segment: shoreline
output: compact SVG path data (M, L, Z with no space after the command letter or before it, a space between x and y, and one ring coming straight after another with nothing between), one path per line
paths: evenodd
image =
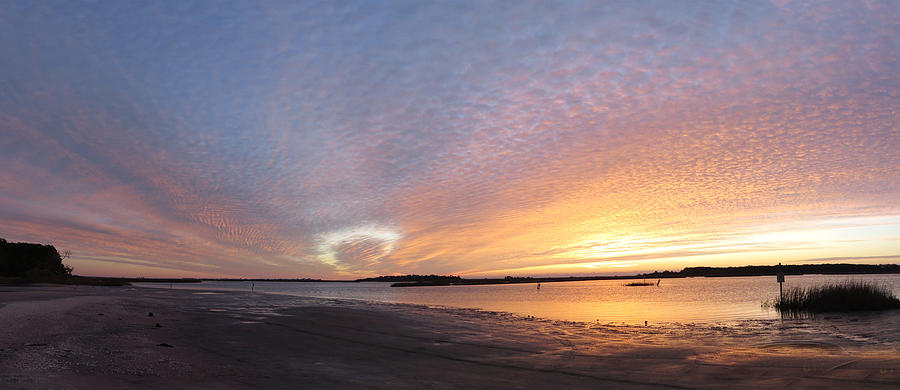
M648 327L606 325L547 320L495 312L254 293L125 287L45 286L0 286L0 388L94 387L131 388L187 387L344 388L483 387L499 388L586 387L608 386L617 388L818 387L897 388L900 384L900 350L895 346L874 345L813 335L800 326L771 332L739 327L670 326Z
M0 277L0 284L16 284L20 285L46 283L84 285L97 285L120 286L132 283L148 283L169 284L198 283L206 281L235 282L342 283L379 282L392 283L390 287L449 286L543 283L607 280L638 280L695 278L699 277L714 278L775 276L780 274L790 276L817 275L887 275L900 274L900 264L848 264L835 264L751 265L735 267L687 267L678 272L670 271L657 271L645 274L625 275L591 275L552 277L518 277L508 276L504 278L462 278L458 276L426 275L416 275L382 276L351 280L336 280L305 278L284 279L278 278L155 278L92 276L76 275L50 278L44 281L17 277Z

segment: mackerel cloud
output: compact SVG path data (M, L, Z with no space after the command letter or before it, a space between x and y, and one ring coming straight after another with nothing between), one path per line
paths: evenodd
M899 255L900 248L882 243L899 237L900 173L899 79L900 9L893 1L597 4L593 2L322 2L208 3L186 1L141 3L11 2L0 5L0 70L0 236L9 240L46 242L72 250L75 270L80 274L323 277L391 273L489 273L581 264L661 259L751 253L763 260L771 247L752 240L760 233L805 231L827 221L870 229L870 241L840 247L867 257ZM819 253L838 244L811 241L786 234L776 242L801 258L831 257Z

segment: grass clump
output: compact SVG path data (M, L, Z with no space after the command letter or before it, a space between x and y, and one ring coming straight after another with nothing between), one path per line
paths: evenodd
M792 288L787 290L782 299L775 304L775 308L782 312L843 312L900 309L900 299L894 297L890 290L878 284L855 281L850 282L805 288Z

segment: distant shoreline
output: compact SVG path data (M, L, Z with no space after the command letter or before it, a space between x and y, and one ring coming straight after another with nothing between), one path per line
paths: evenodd
M17 278L0 278L0 284L18 284L41 283L103 285L127 285L131 283L199 283L205 281L248 282L306 282L329 283L391 282L394 287L445 286L567 282L578 281L609 280L662 279L697 277L741 277L774 276L780 273L787 275L853 275L876 274L900 274L900 265L896 264L873 265L869 264L805 264L799 265L746 266L736 267L687 267L680 271L666 271L632 275L606 276L531 277L479 278L468 279L457 276L429 275L393 275L351 280L332 280L305 278L286 279L264 278L150 278L74 276L57 280L29 280Z
M400 282L392 284L391 287L443 286L464 285L516 284L529 283L544 283L601 280L630 280L653 279L671 279L700 277L713 278L744 277L775 276L775 274L757 274L755 275L712 275L672 276L655 276L651 277L633 276L612 276L578 277L540 278L518 278L514 280L498 279L466 279L460 282L447 283L443 282ZM879 272L875 273L785 273L785 275L791 275L795 276L804 275L862 275L885 274L898 274L899 272Z
M453 281L428 281L400 282L392 284L393 287L441 286L458 285L477 285L527 283L546 283L576 281L609 280L661 279L697 277L741 277L774 276L780 273L786 275L803 275L807 274L830 275L896 274L900 274L900 265L893 264L879 265L855 264L807 264L803 265L746 266L738 267L688 267L679 272L667 271L625 276L552 277L541 278L523 277L492 278L476 279L461 279Z

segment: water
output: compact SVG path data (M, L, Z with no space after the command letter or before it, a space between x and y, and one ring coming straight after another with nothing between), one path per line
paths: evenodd
M768 305L778 297L779 287L774 276L758 277L696 278L662 279L658 288L653 279L654 286L625 287L629 281L613 280L543 283L539 291L534 284L524 284L391 288L389 283L254 282L254 291L312 297L350 299L378 302L442 306L509 312L521 315L568 321L633 324L654 323L719 323L748 320L770 320L780 318L780 314ZM896 296L900 296L900 275L804 275L786 277L784 288L803 287L848 281L861 281L874 282L891 289ZM175 284L171 287L182 289L250 291L251 282L236 281L220 282L211 281L194 284ZM168 284L143 283L137 285L170 288Z

